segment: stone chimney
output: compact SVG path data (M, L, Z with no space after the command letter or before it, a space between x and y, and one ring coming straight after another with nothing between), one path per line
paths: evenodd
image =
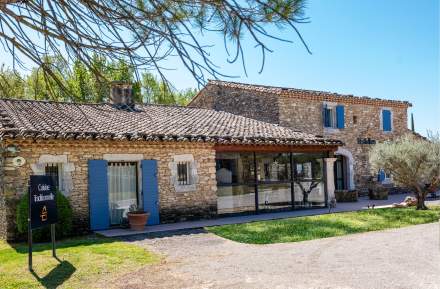
M110 103L119 108L124 109L133 109L134 107L133 95L132 90L132 86L130 83L122 82L118 82L116 81L111 83L110 98Z

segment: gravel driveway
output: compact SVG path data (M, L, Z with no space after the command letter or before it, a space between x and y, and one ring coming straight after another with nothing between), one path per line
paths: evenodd
M148 266L137 272L130 273L122 279L110 281L115 288L297 288L394 288L422 289L440 288L440 252L439 223L434 223L397 229L294 243L263 245L250 245L233 242L202 231L168 237L145 239L141 237L133 237L128 240L164 256L164 261L157 265Z

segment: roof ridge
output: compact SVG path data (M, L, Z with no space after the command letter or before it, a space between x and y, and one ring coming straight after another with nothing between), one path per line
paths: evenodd
M306 89L290 87L277 86L258 84L247 83L232 81L219 80L215 80L209 79L207 84L223 84L225 85L230 84L240 86L255 87L271 89L277 89L288 92L305 92L317 94L322 94L342 97L353 98L357 98L370 100L375 101L382 101L398 103L411 105L410 101L402 100L395 100L391 99L381 98L366 96L362 96L351 94L345 94L336 92L320 90ZM236 87L239 88L241 87Z
M0 96L0 101L20 102L26 102L37 103L46 104L44 103L53 104L65 104L79 106L103 106L107 105L111 106L111 103L105 102L98 103L80 102L57 101L53 100L35 100L29 99L7 98L1 98ZM232 114L238 117L245 117L243 116L224 111L217 111L212 109L199 107L189 106L174 104L167 104L145 103L136 103L134 104L139 106L162 107L166 107L184 109L204 111L214 111L217 113Z
M100 103L92 102L78 102L74 101L74 102L67 101L47 100L42 100L28 99L22 98L24 99L16 98L8 98L0 97L0 101L22 102L27 102L46 103L62 104L81 105L96 105L109 104L105 102Z

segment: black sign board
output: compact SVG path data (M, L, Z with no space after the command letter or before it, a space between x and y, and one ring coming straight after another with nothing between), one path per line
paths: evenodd
M51 225L52 255L56 259L55 236L55 224L57 220L56 190L51 176L30 176L29 197L29 207L28 230L28 244L29 248L28 265L29 270L33 272L32 265L32 230L41 227L48 225Z
M376 144L376 140L369 138L358 138L357 141L358 139L358 144L367 144L372 145Z
M48 225L53 224L57 222L56 192L52 177L48 176L31 176L30 183L30 210L31 228L33 229Z

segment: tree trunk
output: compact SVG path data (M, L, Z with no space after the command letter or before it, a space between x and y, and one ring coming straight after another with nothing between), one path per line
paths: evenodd
M309 192L303 192L303 203L306 204L308 203L308 198Z
M416 209L419 210L427 210L428 208L425 204L425 194L423 193L417 193L416 196L417 201L417 205Z

